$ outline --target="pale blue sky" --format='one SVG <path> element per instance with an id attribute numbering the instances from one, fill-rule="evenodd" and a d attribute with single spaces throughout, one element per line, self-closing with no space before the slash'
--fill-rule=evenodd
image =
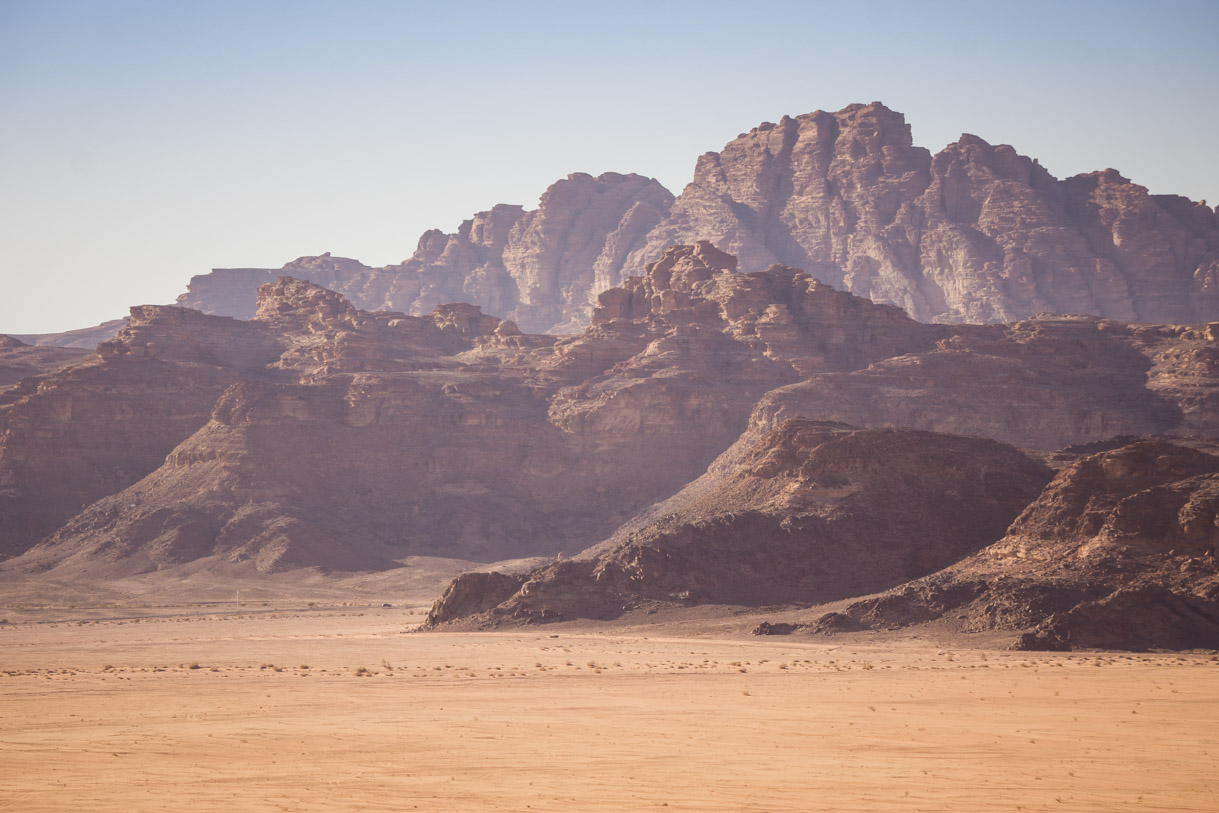
<path id="1" fill-rule="evenodd" d="M 572 172 L 635 172 L 656 177 L 677 194 L 690 178 L 696 158 L 765 120 L 878 99 L 907 115 L 917 143 L 936 151 L 966 131 L 1037 157 L 1057 177 L 1113 166 L 1152 191 L 1219 201 L 1219 2 L 767 2 L 563 2 L 72 2 L 0 0 L 0 244 L 3 248 L 0 332 L 45 332 L 81 327 L 124 315 L 130 304 L 173 301 L 192 275 L 223 266 L 278 266 L 300 255 L 330 251 L 378 266 L 408 258 L 425 228 L 455 229 L 461 220 L 500 201 L 534 206 L 546 185 Z"/>

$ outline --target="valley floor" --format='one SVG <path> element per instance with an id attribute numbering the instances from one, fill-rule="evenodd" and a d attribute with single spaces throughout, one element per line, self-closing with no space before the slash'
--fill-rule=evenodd
<path id="1" fill-rule="evenodd" d="M 398 811 L 403 810 L 621 811 L 1214 810 L 1219 804 L 1219 660 L 1208 654 L 1027 653 L 943 647 L 918 640 L 751 638 L 691 623 L 620 630 L 538 627 L 503 633 L 408 633 L 425 608 L 284 608 L 261 605 L 226 614 L 211 608 L 9 611 L 0 636 L 0 810 L 176 810 Z"/>

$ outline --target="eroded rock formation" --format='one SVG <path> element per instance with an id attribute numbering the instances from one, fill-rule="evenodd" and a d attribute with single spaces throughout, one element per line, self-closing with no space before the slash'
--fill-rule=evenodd
<path id="1" fill-rule="evenodd" d="M 1089 314 L 1138 322 L 1196 323 L 1219 319 L 1219 218 L 1211 207 L 1176 196 L 1151 194 L 1111 169 L 1058 181 L 1036 162 L 1005 145 L 994 146 L 969 134 L 934 156 L 914 143 L 904 117 L 879 103 L 850 106 L 834 114 L 821 111 L 762 125 L 698 160 L 693 181 L 675 201 L 669 218 L 657 227 L 627 265 L 639 269 L 670 245 L 705 238 L 740 257 L 743 270 L 779 262 L 803 269 L 830 284 L 876 301 L 896 304 L 920 321 L 987 323 L 1016 321 L 1044 312 Z"/>
<path id="2" fill-rule="evenodd" d="M 1190 648 L 1219 646 L 1219 569 L 1215 558 L 1219 537 L 1219 459 L 1213 452 L 1162 440 L 1149 440 L 1090 455 L 1065 468 L 994 545 L 941 572 L 851 606 L 846 613 L 864 626 L 902 626 L 948 616 L 966 631 L 1005 630 L 1020 634 L 1016 646 L 1027 649 L 1106 648 Z"/>
<path id="3" fill-rule="evenodd" d="M 537 210 L 525 211 L 522 206 L 498 205 L 467 220 L 451 235 L 432 229 L 421 236 L 413 256 L 399 265 L 373 269 L 354 260 L 329 256 L 301 257 L 279 269 L 220 269 L 193 278 L 178 304 L 206 312 L 248 318 L 254 316 L 256 288 L 283 274 L 304 279 L 342 293 L 360 308 L 424 314 L 441 304 L 460 301 L 475 304 L 492 314 L 513 319 L 527 332 L 571 332 L 585 327 L 598 293 L 621 283 L 627 255 L 641 247 L 648 233 L 666 215 L 673 196 L 656 181 L 642 176 L 608 173 L 595 177 L 578 172 L 551 185 L 542 196 Z"/>
<path id="4" fill-rule="evenodd" d="M 49 372 L 80 360 L 86 355 L 86 351 L 53 346 L 32 346 L 17 338 L 0 334 L 0 394 L 16 385 L 21 379 Z"/>
<path id="5" fill-rule="evenodd" d="M 15 455 L 10 493 L 12 522 L 39 520 L 9 537 L 31 544 L 53 528 L 58 530 L 22 562 L 129 572 L 214 556 L 268 570 L 310 566 L 371 570 L 391 566 L 395 557 L 420 553 L 487 560 L 581 548 L 608 535 L 629 516 L 681 488 L 739 436 L 761 394 L 813 370 L 850 370 L 896 352 L 929 348 L 940 328 L 917 324 L 898 311 L 841 294 L 789 268 L 738 275 L 732 258 L 703 244 L 673 250 L 632 288 L 603 295 L 595 327 L 568 339 L 528 334 L 469 305 L 443 305 L 425 317 L 361 311 L 335 292 L 289 277 L 261 286 L 255 319 L 244 323 L 180 308 L 136 308 L 125 331 L 86 364 L 36 382 L 11 405 L 9 416 L 36 415 L 43 428 L 4 448 L 9 454 L 32 442 L 41 450 Z M 67 488 L 48 473 L 39 491 L 24 489 L 31 465 L 68 466 L 81 431 L 117 455 L 127 436 L 77 419 L 94 413 L 120 430 L 123 411 L 143 414 L 150 430 L 118 479 Z M 164 381 L 163 406 L 177 421 L 163 427 L 147 419 L 156 382 Z M 54 408 L 52 392 L 69 389 L 75 413 Z M 129 381 L 132 392 L 96 383 Z M 52 495 L 60 507 L 50 512 L 44 503 Z"/>
<path id="6" fill-rule="evenodd" d="M 488 574 L 460 576 L 429 613 L 431 626 L 457 619 L 484 624 L 589 618 L 610 619 L 644 603 L 766 605 L 821 602 L 874 592 L 951 564 L 996 538 L 1051 477 L 1047 466 L 995 441 L 902 430 L 860 430 L 840 424 L 791 419 L 761 440 L 728 452 L 732 465 L 721 465 L 648 513 L 656 520 L 626 532 L 580 557 L 543 566 L 522 579 L 501 576 L 492 592 L 501 599 L 492 606 L 470 599 Z"/>
<path id="7" fill-rule="evenodd" d="M 672 248 L 638 277 L 601 294 L 587 330 L 567 337 L 531 334 L 470 304 L 442 304 L 425 316 L 361 310 L 335 291 L 287 276 L 262 284 L 253 320 L 241 321 L 177 307 L 135 307 L 123 332 L 81 363 L 25 378 L 0 396 L 0 531 L 13 559 L 0 566 L 1 578 L 106 579 L 181 567 L 253 574 L 292 570 L 386 570 L 415 554 L 484 562 L 589 551 L 530 578 L 482 576 L 456 585 L 434 620 L 491 612 L 496 620 L 544 620 L 577 614 L 609 617 L 638 602 L 814 602 L 892 588 L 996 541 L 1049 475 L 1043 466 L 997 440 L 1048 452 L 1069 444 L 1112 443 L 1116 435 L 1149 433 L 1216 436 L 1219 328 L 1128 324 L 1087 316 L 1039 318 L 1003 326 L 923 324 L 782 265 L 743 273 L 736 258 L 702 242 Z M 825 627 L 874 624 L 860 613 Z"/>
<path id="8" fill-rule="evenodd" d="M 218 396 L 245 371 L 248 375 L 274 356 L 273 340 L 257 325 L 168 306 L 134 307 L 126 327 L 86 360 L 53 373 L 25 379 L 0 396 L 0 554 L 19 553 L 96 500 L 124 489 L 158 468 L 175 446 L 206 423 Z"/>
<path id="9" fill-rule="evenodd" d="M 492 314 L 513 319 L 525 332 L 572 332 L 586 325 L 598 294 L 641 272 L 671 246 L 705 240 L 739 257 L 741 271 L 758 271 L 777 263 L 800 269 L 831 286 L 904 309 L 918 321 L 956 323 L 1012 322 L 1047 312 L 1153 323 L 1198 323 L 1219 320 L 1219 216 L 1213 208 L 1175 195 L 1153 195 L 1111 169 L 1058 180 L 1033 159 L 968 134 L 935 155 L 916 145 L 903 116 L 876 102 L 765 123 L 697 160 L 693 180 L 676 199 L 655 181 L 635 175 L 572 175 L 548 188 L 536 211 L 500 204 L 463 223 L 455 234 L 427 231 L 409 261 L 378 269 L 328 255 L 300 258 L 279 269 L 220 269 L 194 278 L 179 303 L 205 312 L 250 318 L 257 286 L 286 273 L 342 292 L 359 308 L 423 314 L 445 301 L 470 301 Z"/>

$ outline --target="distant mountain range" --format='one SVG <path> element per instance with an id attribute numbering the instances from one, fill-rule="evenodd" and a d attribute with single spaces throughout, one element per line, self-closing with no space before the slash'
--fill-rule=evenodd
<path id="1" fill-rule="evenodd" d="M 517 575 L 485 573 L 458 578 L 432 613 L 432 624 L 494 625 L 585 617 L 612 619 L 637 609 L 710 603 L 761 606 L 861 599 L 824 625 L 830 630 L 911 624 L 954 612 L 976 627 L 1030 634 L 1029 646 L 1210 646 L 1219 641 L 1218 497 L 1219 381 L 1219 326 L 1134 325 L 1090 316 L 1045 317 L 1004 325 L 936 325 L 835 289 L 785 265 L 741 273 L 736 259 L 705 242 L 670 248 L 642 274 L 600 294 L 589 328 L 567 336 L 529 334 L 466 303 L 441 305 L 424 317 L 360 310 L 334 291 L 286 275 L 260 287 L 254 319 L 243 321 L 174 306 L 138 306 L 118 336 L 89 353 L 3 341 L 0 376 L 0 544 L 0 582 L 71 592 L 81 585 L 131 585 L 133 579 L 254 578 L 398 570 L 410 556 L 484 562 L 579 554 Z M 1047 461 L 1069 467 L 1057 480 Z M 1097 637 L 1116 623 L 1126 634 Z"/>
<path id="2" fill-rule="evenodd" d="M 919 322 L 1009 322 L 1046 312 L 1086 314 L 1137 322 L 1195 323 L 1219 320 L 1219 215 L 1204 203 L 1170 195 L 1153 195 L 1111 169 L 1059 180 L 1008 145 L 995 146 L 968 134 L 935 155 L 914 144 L 903 115 L 875 102 L 764 123 L 697 161 L 693 181 L 675 198 L 656 181 L 636 175 L 572 175 L 547 189 L 537 210 L 499 204 L 461 224 L 456 233 L 426 232 L 411 259 L 378 269 L 327 255 L 299 258 L 278 269 L 220 269 L 194 278 L 179 303 L 212 314 L 250 318 L 258 286 L 286 273 L 341 292 L 359 308 L 422 314 L 450 300 L 473 303 L 529 332 L 572 332 L 586 325 L 599 293 L 640 272 L 669 246 L 705 240 L 738 257 L 743 271 L 763 270 L 773 262 L 800 268 L 823 282 L 879 303 L 896 304 Z"/>
<path id="3" fill-rule="evenodd" d="M 913 145 L 903 117 L 876 103 L 764 124 L 699 160 L 694 181 L 676 199 L 653 180 L 634 175 L 572 176 L 551 186 L 535 211 L 496 205 L 450 235 L 428 231 L 410 261 L 379 269 L 327 255 L 300 258 L 279 269 L 222 269 L 193 279 L 178 305 L 137 305 L 120 325 L 47 337 L 0 337 L 0 590 L 15 585 L 65 595 L 96 584 L 119 596 L 138 582 L 175 586 L 404 571 L 413 559 L 488 564 L 451 582 L 427 619 L 430 627 L 482 627 L 588 617 L 604 620 L 702 604 L 835 610 L 764 629 L 833 633 L 932 622 L 964 632 L 1006 631 L 1020 648 L 1219 646 L 1219 234 L 1215 210 L 1179 197 L 1151 195 L 1111 170 L 1057 181 L 1031 160 L 968 135 L 935 156 Z"/>

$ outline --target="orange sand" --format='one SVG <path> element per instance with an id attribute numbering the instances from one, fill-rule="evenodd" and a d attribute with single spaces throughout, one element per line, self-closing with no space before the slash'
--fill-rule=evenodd
<path id="1" fill-rule="evenodd" d="M 883 646 L 792 637 L 736 639 L 560 631 L 544 627 L 508 633 L 403 634 L 418 612 L 381 609 L 66 623 L 23 621 L 0 627 L 0 811 L 227 810 L 341 811 L 458 810 L 914 811 L 918 810 L 1207 811 L 1219 810 L 1219 662 L 1206 655 L 1037 654 L 940 649 L 906 641 Z"/>

